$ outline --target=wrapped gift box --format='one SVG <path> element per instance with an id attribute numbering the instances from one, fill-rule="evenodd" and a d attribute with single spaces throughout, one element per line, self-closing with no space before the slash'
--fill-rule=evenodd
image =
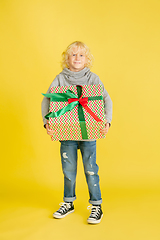
<path id="1" fill-rule="evenodd" d="M 103 94 L 102 85 L 84 85 L 80 86 L 76 85 L 72 86 L 59 86 L 51 88 L 51 93 L 47 94 L 42 94 L 50 99 L 50 104 L 49 113 L 45 117 L 48 119 L 50 128 L 54 129 L 54 135 L 50 138 L 54 141 L 61 140 L 67 140 L 98 139 L 103 138 L 106 136 L 100 133 L 100 129 L 104 129 L 105 125 L 104 111 Z"/>

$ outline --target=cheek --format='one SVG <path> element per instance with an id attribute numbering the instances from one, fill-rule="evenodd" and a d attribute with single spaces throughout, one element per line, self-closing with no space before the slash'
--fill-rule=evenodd
<path id="1" fill-rule="evenodd" d="M 88 60 L 86 57 L 84 60 L 84 64 L 87 64 Z"/>

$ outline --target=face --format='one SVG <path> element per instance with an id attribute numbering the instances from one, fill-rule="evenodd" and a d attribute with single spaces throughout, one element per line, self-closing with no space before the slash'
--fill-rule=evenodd
<path id="1" fill-rule="evenodd" d="M 79 47 L 74 47 L 71 51 L 70 55 L 69 56 L 68 61 L 69 69 L 74 72 L 77 72 L 82 70 L 83 69 L 84 69 L 87 59 L 86 60 L 85 50 Z"/>

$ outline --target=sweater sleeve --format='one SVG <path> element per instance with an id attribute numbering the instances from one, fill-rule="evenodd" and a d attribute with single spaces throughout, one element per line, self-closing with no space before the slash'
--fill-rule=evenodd
<path id="1" fill-rule="evenodd" d="M 107 123 L 111 123 L 112 119 L 112 101 L 108 93 L 104 87 L 103 96 L 104 106 L 105 118 L 107 121 Z"/>
<path id="2" fill-rule="evenodd" d="M 46 120 L 45 115 L 49 113 L 49 111 L 50 99 L 46 97 L 44 97 L 41 104 L 41 108 L 43 123 L 45 127 L 46 122 L 47 124 L 47 118 Z M 51 84 L 46 93 L 50 93 L 51 88 L 54 87 L 59 86 L 59 80 L 57 75 L 56 77 Z"/>
<path id="3" fill-rule="evenodd" d="M 92 84 L 101 84 L 103 87 L 103 94 L 104 108 L 105 118 L 107 121 L 107 123 L 111 123 L 112 117 L 112 101 L 108 93 L 104 87 L 103 83 L 102 82 L 98 76 L 98 75 L 95 74 L 94 77 L 94 83 Z"/>

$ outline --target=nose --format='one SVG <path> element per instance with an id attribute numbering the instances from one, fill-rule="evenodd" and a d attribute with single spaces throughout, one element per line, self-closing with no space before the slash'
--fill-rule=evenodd
<path id="1" fill-rule="evenodd" d="M 79 61 L 80 59 L 80 58 L 79 54 L 76 54 L 76 60 Z"/>

